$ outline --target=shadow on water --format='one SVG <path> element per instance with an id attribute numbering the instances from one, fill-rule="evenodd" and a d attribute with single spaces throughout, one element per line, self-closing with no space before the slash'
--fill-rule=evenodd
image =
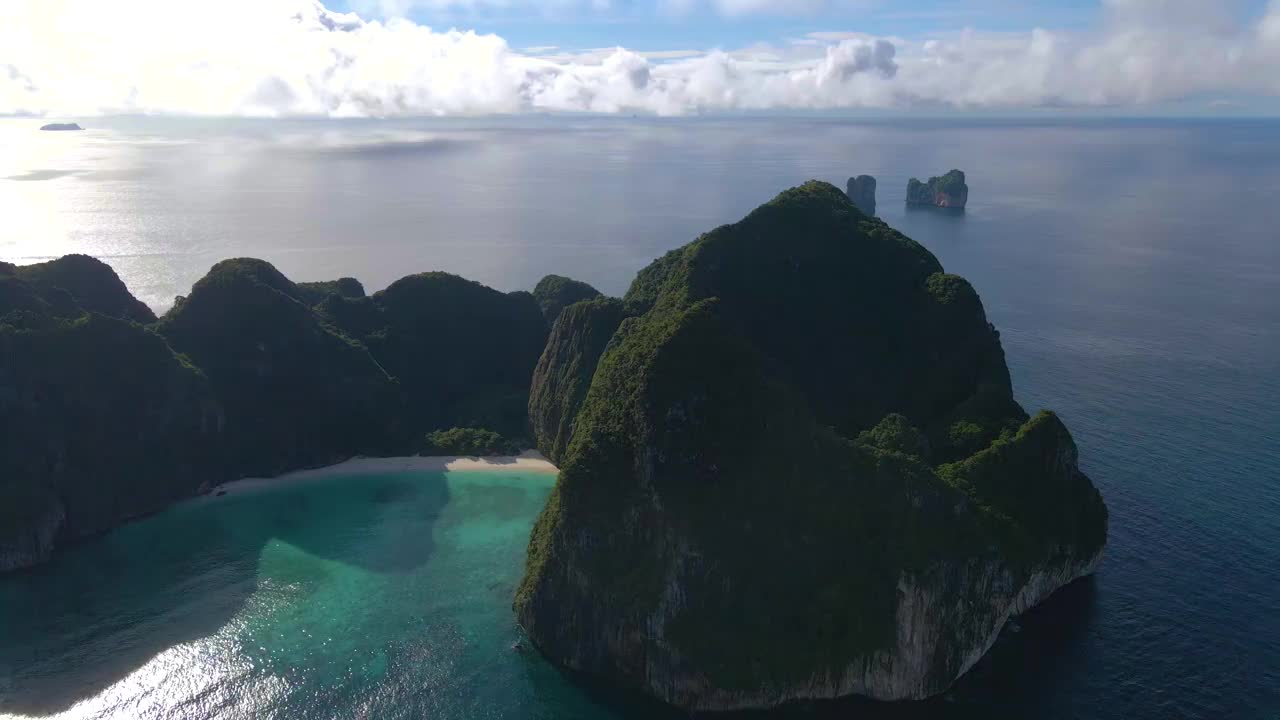
<path id="1" fill-rule="evenodd" d="M 337 477 L 307 484 L 306 492 L 284 485 L 197 499 L 62 552 L 48 563 L 0 579 L 0 713 L 46 715 L 65 710 L 78 701 L 95 696 L 173 646 L 211 636 L 235 617 L 258 587 L 259 560 L 266 545 L 279 540 L 310 555 L 380 573 L 407 573 L 427 562 L 433 551 L 432 527 L 451 498 L 443 473 L 427 477 L 402 475 L 371 476 L 355 482 Z M 412 523 L 395 523 L 395 532 L 380 531 L 385 513 L 413 513 Z"/>
<path id="2" fill-rule="evenodd" d="M 1059 687 L 1070 673 L 1079 670 L 1082 645 L 1097 608 L 1095 580 L 1091 576 L 1063 588 L 1042 604 L 1006 627 L 993 649 L 950 690 L 938 697 L 916 702 L 881 702 L 858 698 L 792 704 L 766 711 L 684 714 L 638 693 L 621 691 L 563 669 L 559 671 L 597 704 L 624 720 L 675 720 L 681 718 L 732 720 L 982 720 L 997 716 L 1036 717 L 1041 706 L 1060 700 Z"/>

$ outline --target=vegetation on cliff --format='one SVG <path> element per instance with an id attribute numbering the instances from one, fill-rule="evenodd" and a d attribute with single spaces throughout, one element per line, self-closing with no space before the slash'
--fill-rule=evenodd
<path id="1" fill-rule="evenodd" d="M 318 305 L 331 295 L 335 295 L 341 298 L 357 299 L 364 298 L 366 294 L 362 284 L 354 278 L 345 277 L 337 280 L 329 281 L 299 282 L 295 286 L 300 299 L 308 305 Z"/>
<path id="2" fill-rule="evenodd" d="M 1090 562 L 1105 539 L 1106 508 L 1076 464 L 1071 437 L 1052 414 L 1030 419 L 1014 401 L 999 339 L 969 283 L 945 272 L 928 250 L 856 209 L 845 194 L 826 183 L 810 183 L 783 193 L 736 224 L 720 227 L 642 271 L 625 300 L 625 310 L 641 314 L 619 322 L 584 303 L 570 308 L 549 342 L 531 395 L 534 423 L 547 419 L 538 439 L 557 454 L 562 475 L 531 536 L 525 576 L 514 600 L 517 616 L 536 644 L 556 662 L 642 689 L 685 707 L 710 709 L 767 704 L 842 687 L 843 677 L 884 679 L 887 696 L 928 694 L 946 688 L 1003 619 L 1009 597 L 982 597 L 981 576 L 1017 589 L 1044 566 Z M 905 657 L 897 619 L 904 588 L 921 586 L 937 601 L 938 630 L 919 640 L 935 648 L 925 657 Z"/>
<path id="3" fill-rule="evenodd" d="M 116 274 L 107 264 L 86 255 L 72 254 L 47 262 L 23 266 L 12 266 L 12 274 L 45 294 L 61 290 L 69 294 L 77 308 L 107 316 L 146 324 L 156 321 L 155 315 L 146 305 L 134 298 Z"/>
<path id="4" fill-rule="evenodd" d="M 947 208 L 963 208 L 967 205 L 968 191 L 964 172 L 954 169 L 939 177 L 931 177 L 926 184 L 915 178 L 909 180 L 907 189 L 906 202 L 913 205 L 928 205 Z"/>
<path id="5" fill-rule="evenodd" d="M 591 384 L 599 358 L 625 316 L 623 302 L 613 298 L 599 298 L 574 304 L 565 309 L 553 329 L 534 373 L 529 400 L 529 416 L 536 446 L 553 463 L 561 462 L 572 434 L 575 418 Z"/>
<path id="6" fill-rule="evenodd" d="M 367 298 L 329 297 L 317 307 L 321 317 L 367 347 L 375 360 L 399 382 L 406 403 L 405 418 L 414 435 L 450 427 L 485 427 L 512 438 L 526 437 L 528 393 L 531 375 L 545 344 L 548 330 L 535 298 L 528 292 L 503 293 L 449 273 L 432 272 L 408 276 Z"/>
<path id="7" fill-rule="evenodd" d="M 553 325 L 563 309 L 575 303 L 600 297 L 601 293 L 589 284 L 559 275 L 546 275 L 535 287 L 533 294 L 546 319 L 548 326 Z"/>
<path id="8" fill-rule="evenodd" d="M 162 337 L 134 322 L 105 314 L 126 315 L 139 311 L 114 293 L 118 280 L 108 267 L 84 257 L 20 268 L 0 265 L 0 436 L 0 569 L 33 563 L 46 558 L 53 544 L 110 528 L 121 521 L 157 510 L 223 477 L 223 413 L 204 374 L 171 350 Z"/>
<path id="9" fill-rule="evenodd" d="M 426 437 L 422 451 L 424 456 L 457 456 L 480 457 L 518 454 L 521 450 L 518 444 L 507 440 L 497 433 L 483 428 L 452 428 L 429 433 Z"/>
<path id="10" fill-rule="evenodd" d="M 532 293 L 502 293 L 442 272 L 410 276 L 369 297 L 355 279 L 295 284 L 265 261 L 241 258 L 219 262 L 160 320 L 131 295 L 109 266 L 86 256 L 69 256 L 46 263 L 20 267 L 0 262 L 0 480 L 0 571 L 45 559 L 55 543 L 93 533 L 235 477 L 274 474 L 338 461 L 356 455 L 412 454 L 428 440 L 440 451 L 473 453 L 512 452 L 527 436 L 528 383 L 548 335 L 546 322 Z"/>
<path id="11" fill-rule="evenodd" d="M 235 259 L 218 262 L 157 325 L 157 331 L 207 375 L 227 415 L 226 451 L 239 475 L 274 475 L 288 470 L 331 463 L 358 454 L 375 454 L 394 450 L 404 431 L 398 422 L 403 404 L 396 381 L 372 358 L 365 347 L 327 325 L 306 305 L 297 287 L 267 262 L 251 259 Z"/>

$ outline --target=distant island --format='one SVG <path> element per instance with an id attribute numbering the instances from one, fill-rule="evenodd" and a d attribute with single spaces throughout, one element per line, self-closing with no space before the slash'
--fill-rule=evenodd
<path id="1" fill-rule="evenodd" d="M 76 123 L 51 123 L 40 127 L 40 130 L 45 131 L 79 131 L 84 129 Z"/>
<path id="2" fill-rule="evenodd" d="M 920 698 L 942 692 L 983 655 L 1008 620 L 1096 567 L 1107 538 L 1107 509 L 1090 479 L 1079 470 L 1072 435 L 1052 412 L 1029 415 L 1014 399 L 1000 340 L 973 288 L 918 244 L 856 207 L 846 193 L 827 183 L 811 182 L 784 192 L 736 223 L 715 229 L 641 270 L 624 298 L 611 298 L 572 278 L 548 276 L 531 292 L 504 293 L 444 272 L 412 274 L 371 295 L 356 279 L 295 283 L 265 261 L 243 257 L 219 262 L 160 318 L 131 294 L 109 265 L 79 254 L 25 267 L 0 262 L 0 460 L 0 571 L 35 565 L 65 545 L 242 477 L 267 477 L 364 456 L 509 453 L 534 445 L 562 469 L 556 486 L 534 528 L 512 609 L 533 646 L 559 665 L 691 710 L 731 710 L 855 694 L 888 700 Z"/>
<path id="3" fill-rule="evenodd" d="M 826 183 L 812 182 L 785 192 L 737 222 L 711 231 L 642 270 L 623 299 L 599 298 L 565 307 L 534 375 L 530 413 L 539 449 L 561 468 L 560 479 L 534 529 L 513 609 L 533 644 L 554 662 L 693 711 L 738 710 L 855 694 L 892 701 L 941 693 L 983 655 L 1007 621 L 1096 567 L 1107 536 L 1107 510 L 1098 492 L 1078 467 L 1072 435 L 1052 412 L 1029 415 L 1015 402 L 1000 340 L 970 283 L 946 272 L 928 250 L 856 208 L 845 193 Z"/>
<path id="4" fill-rule="evenodd" d="M 869 175 L 859 175 L 848 180 L 846 193 L 855 206 L 869 216 L 876 216 L 876 179 Z"/>
<path id="5" fill-rule="evenodd" d="M 963 171 L 954 169 L 940 177 L 931 177 L 926 184 L 913 177 L 909 180 L 906 195 L 906 202 L 910 205 L 923 205 L 944 208 L 962 209 L 966 207 L 968 198 L 968 189 Z"/>

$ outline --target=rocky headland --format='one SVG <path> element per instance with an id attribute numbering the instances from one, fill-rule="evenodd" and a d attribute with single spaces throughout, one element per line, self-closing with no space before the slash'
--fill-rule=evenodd
<path id="1" fill-rule="evenodd" d="M 817 182 L 786 191 L 737 223 L 715 229 L 643 270 L 623 301 L 599 299 L 570 306 L 556 325 L 535 374 L 529 410 L 539 448 L 562 468 L 558 483 L 533 532 L 514 610 L 533 643 L 556 663 L 692 710 L 733 710 L 855 694 L 888 700 L 923 698 L 943 691 L 985 653 L 1007 620 L 1095 568 L 1107 537 L 1107 512 L 1099 494 L 1077 465 L 1076 448 L 1064 424 L 1050 411 L 1029 415 L 1015 401 L 999 338 L 971 285 L 945 270 L 928 250 L 860 211 L 839 188 Z"/>

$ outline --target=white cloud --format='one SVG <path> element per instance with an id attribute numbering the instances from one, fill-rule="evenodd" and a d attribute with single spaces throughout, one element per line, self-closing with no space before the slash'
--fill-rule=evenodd
<path id="1" fill-rule="evenodd" d="M 413 11 L 421 11 L 438 14 L 461 13 L 505 12 L 516 11 L 549 15 L 582 10 L 606 11 L 614 7 L 614 0 L 350 0 L 349 5 L 357 11 L 369 17 L 386 18 L 405 18 Z"/>
<path id="2" fill-rule="evenodd" d="M 659 9 L 671 14 L 682 15 L 705 9 L 730 17 L 760 14 L 765 15 L 794 16 L 813 16 L 825 11 L 855 9 L 880 4 L 880 0 L 658 0 Z"/>
<path id="3" fill-rule="evenodd" d="M 1132 105 L 1204 95 L 1280 95 L 1280 0 L 1273 0 L 1264 15 L 1246 23 L 1199 0 L 1106 0 L 1102 24 L 1092 32 L 983 33 L 971 30 L 924 40 L 876 37 L 855 32 L 812 33 L 800 43 L 752 47 L 730 52 L 685 50 L 645 53 L 619 48 L 550 54 L 551 48 L 512 49 L 501 37 L 458 31 L 441 32 L 403 19 L 372 21 L 328 11 L 314 0 L 0 0 L 0 113 L 78 114 L 132 112 L 237 115 L 368 115 L 507 113 L 534 111 L 646 112 L 667 114 L 746 109 L 943 106 L 990 107 Z M 761 7 L 764 0 L 748 0 L 738 8 Z"/>

